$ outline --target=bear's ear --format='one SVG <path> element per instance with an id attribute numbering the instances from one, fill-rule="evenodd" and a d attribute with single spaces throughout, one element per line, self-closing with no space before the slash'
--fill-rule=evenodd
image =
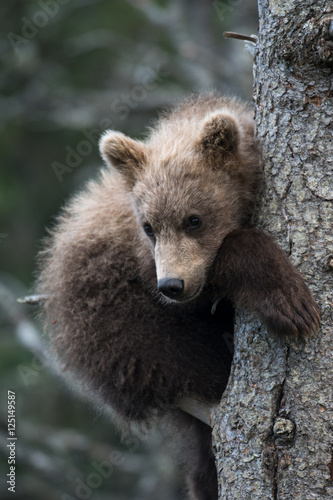
<path id="1" fill-rule="evenodd" d="M 236 153 L 238 148 L 239 140 L 239 130 L 235 119 L 229 114 L 217 113 L 212 115 L 205 121 L 201 131 L 200 137 L 198 145 L 201 152 L 209 159 L 215 161 L 222 157 L 226 158 Z"/>
<path id="2" fill-rule="evenodd" d="M 100 141 L 100 152 L 105 161 L 113 167 L 123 175 L 129 185 L 134 185 L 137 176 L 146 160 L 146 156 L 145 145 L 141 142 L 133 140 L 130 138 L 119 132 L 108 130 L 103 135 Z"/>

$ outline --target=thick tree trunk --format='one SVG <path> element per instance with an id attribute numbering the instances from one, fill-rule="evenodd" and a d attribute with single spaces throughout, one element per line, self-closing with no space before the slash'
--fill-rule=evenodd
<path id="1" fill-rule="evenodd" d="M 288 345 L 271 338 L 257 322 L 243 313 L 239 313 L 235 344 L 235 357 L 229 384 L 214 421 L 214 441 L 220 486 L 220 498 L 224 500 L 287 500 L 333 499 L 333 374 L 332 285 L 333 251 L 332 245 L 333 155 L 333 4 L 331 0 L 259 0 L 259 16 L 260 20 L 255 75 L 255 105 L 258 137 L 262 146 L 265 183 L 259 217 L 259 226 L 273 235 L 278 243 L 288 252 L 293 263 L 299 268 L 313 292 L 321 311 L 322 326 L 318 337 L 308 344 L 294 342 Z"/>

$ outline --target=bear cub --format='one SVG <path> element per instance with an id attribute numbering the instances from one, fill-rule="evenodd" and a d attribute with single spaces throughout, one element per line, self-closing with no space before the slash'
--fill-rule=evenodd
<path id="1" fill-rule="evenodd" d="M 121 425 L 146 423 L 151 419 L 160 420 L 177 444 L 179 459 L 185 471 L 190 499 L 195 500 L 216 500 L 218 496 L 216 471 L 212 449 L 210 427 L 180 409 L 183 398 L 194 398 L 208 404 L 218 403 L 227 383 L 232 357 L 226 338 L 233 333 L 233 306 L 247 308 L 260 318 L 270 332 L 281 337 L 307 337 L 317 330 L 319 323 L 317 307 L 302 277 L 268 235 L 248 227 L 259 186 L 260 168 L 251 113 L 241 102 L 211 93 L 193 96 L 163 115 L 144 141 L 134 140 L 119 132 L 108 131 L 101 137 L 100 148 L 106 164 L 98 179 L 93 181 L 67 205 L 50 235 L 40 256 L 41 269 L 37 293 L 49 296 L 43 307 L 45 322 L 56 355 L 87 392 L 113 411 Z"/>

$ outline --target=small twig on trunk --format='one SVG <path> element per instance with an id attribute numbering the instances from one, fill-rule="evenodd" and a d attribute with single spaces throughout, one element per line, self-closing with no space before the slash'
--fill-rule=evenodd
<path id="1" fill-rule="evenodd" d="M 257 40 L 257 36 L 255 35 L 245 35 L 233 32 L 224 32 L 223 35 L 227 38 L 233 38 L 248 41 L 253 43 L 256 44 Z"/>
<path id="2" fill-rule="evenodd" d="M 22 297 L 17 299 L 17 302 L 31 305 L 35 305 L 45 301 L 49 299 L 49 295 L 30 295 L 32 296 L 28 296 Z"/>
<path id="3" fill-rule="evenodd" d="M 211 422 L 213 411 L 215 407 L 203 402 L 193 398 L 189 397 L 185 397 L 178 401 L 177 406 L 185 412 L 191 415 L 200 420 L 211 427 L 213 423 Z"/>

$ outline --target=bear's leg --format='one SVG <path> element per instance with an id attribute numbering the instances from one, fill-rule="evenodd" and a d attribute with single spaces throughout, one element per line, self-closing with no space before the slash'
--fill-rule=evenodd
<path id="1" fill-rule="evenodd" d="M 231 232 L 224 240 L 221 246 L 212 271 L 212 283 L 216 290 L 217 294 L 227 297 L 237 306 L 246 308 L 255 313 L 271 332 L 282 338 L 293 337 L 297 339 L 301 337 L 310 338 L 313 331 L 316 335 L 320 320 L 317 306 L 301 274 L 291 263 L 285 254 L 267 234 L 255 229 L 239 229 Z"/>
<path id="2" fill-rule="evenodd" d="M 218 496 L 217 475 L 214 456 L 212 448 L 212 432 L 209 426 L 192 416 L 180 410 L 176 410 L 169 413 L 165 419 L 168 438 L 176 453 L 177 459 L 184 471 L 190 500 L 217 500 Z"/>

